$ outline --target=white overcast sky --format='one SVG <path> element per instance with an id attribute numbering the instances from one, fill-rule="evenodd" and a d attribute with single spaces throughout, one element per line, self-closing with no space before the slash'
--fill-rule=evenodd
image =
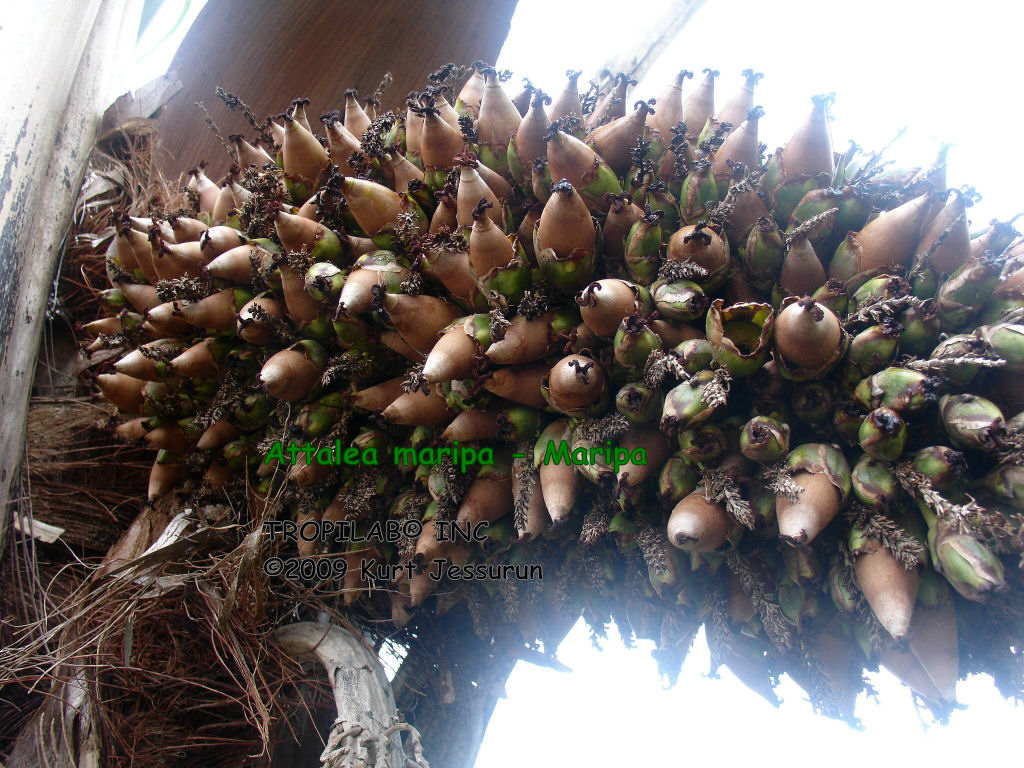
<path id="1" fill-rule="evenodd" d="M 718 103 L 739 86 L 741 70 L 751 66 L 764 74 L 756 99 L 765 109 L 760 136 L 772 149 L 783 142 L 808 111 L 810 95 L 835 91 L 833 135 L 837 149 L 852 138 L 869 149 L 883 146 L 905 125 L 909 129 L 887 156 L 906 166 L 930 162 L 940 142 L 950 142 L 949 185 L 972 184 L 984 196 L 971 217 L 976 228 L 994 217 L 1006 219 L 1023 210 L 1021 121 L 1024 99 L 1020 66 L 1024 15 L 1019 4 L 991 0 L 919 2 L 856 0 L 844 4 L 807 0 L 709 0 L 632 95 L 651 98 L 678 69 L 719 68 Z M 564 642 L 558 656 L 575 671 L 569 675 L 520 663 L 507 683 L 508 698 L 498 703 L 480 753 L 477 768 L 554 768 L 569 765 L 755 764 L 763 768 L 827 764 L 833 768 L 900 765 L 963 766 L 999 755 L 1019 761 L 1020 710 L 1001 698 L 988 678 L 976 677 L 959 684 L 958 695 L 967 708 L 955 713 L 947 727 L 924 727 L 908 693 L 888 672 L 873 678 L 881 703 L 861 698 L 857 712 L 865 727 L 861 732 L 812 714 L 802 690 L 786 679 L 780 688 L 783 706 L 774 709 L 721 669 L 721 679 L 708 679 L 709 656 L 702 634 L 698 637 L 675 688 L 663 690 L 647 643 L 626 651 L 613 633 L 600 652 L 594 649 L 582 624 Z M 558 0 L 520 0 L 508 39 L 497 64 L 515 72 L 514 87 L 524 75 L 551 94 L 561 89 L 566 68 L 583 69 L 588 78 L 607 56 L 668 5 L 668 0 Z M 179 34 L 140 59 L 129 86 L 138 86 L 165 71 Z M 161 23 L 140 44 L 140 51 L 150 51 L 161 36 L 154 31 L 178 18 L 171 1 Z M 189 22 L 204 3 L 192 2 Z"/>

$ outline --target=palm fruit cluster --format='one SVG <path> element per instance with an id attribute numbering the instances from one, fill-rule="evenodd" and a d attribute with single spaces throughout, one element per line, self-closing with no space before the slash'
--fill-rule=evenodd
<path id="1" fill-rule="evenodd" d="M 302 98 L 247 137 L 231 136 L 235 165 L 219 184 L 194 167 L 182 211 L 123 219 L 107 256 L 111 315 L 86 327 L 113 365 L 95 381 L 126 417 L 118 432 L 156 448 L 148 498 L 229 504 L 244 520 L 352 521 L 360 531 L 385 518 L 425 523 L 418 538 L 376 543 L 299 542 L 298 555 L 345 557 L 343 601 L 350 611 L 385 606 L 398 627 L 467 599 L 465 585 L 430 580 L 429 563 L 547 564 L 543 584 L 476 584 L 534 641 L 529 602 L 548 592 L 592 617 L 615 613 L 638 634 L 685 648 L 703 622 L 715 658 L 768 698 L 778 674 L 788 671 L 826 714 L 851 719 L 863 672 L 884 664 L 937 712 L 954 702 L 956 681 L 969 671 L 1016 668 L 1003 692 L 1020 694 L 1022 510 L 1024 506 L 1024 398 L 1016 381 L 1024 369 L 1024 242 L 1007 222 L 970 234 L 967 215 L 974 191 L 946 189 L 944 156 L 929 168 L 895 170 L 876 155 L 832 148 L 827 97 L 814 97 L 809 114 L 785 145 L 766 156 L 754 92 L 760 75 L 748 70 L 733 97 L 716 106 L 715 71 L 683 72 L 654 99 L 631 101 L 627 75 L 581 94 L 573 71 L 556 99 L 529 85 L 513 99 L 502 84 L 508 76 L 480 63 L 467 70 L 449 64 L 400 109 L 381 113 L 349 91 L 343 108 L 311 120 Z M 275 440 L 379 453 L 379 465 L 266 461 Z M 363 557 L 416 566 L 389 583 L 367 583 L 354 565 Z M 487 523 L 485 542 L 437 541 L 436 522 Z M 395 467 L 389 456 L 398 446 L 425 450 L 437 460 Z M 575 464 L 549 460 L 562 441 Z"/>

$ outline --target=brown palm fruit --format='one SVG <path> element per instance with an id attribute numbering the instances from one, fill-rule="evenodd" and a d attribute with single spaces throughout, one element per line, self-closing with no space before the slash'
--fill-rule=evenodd
<path id="1" fill-rule="evenodd" d="M 909 569 L 899 560 L 879 541 L 865 537 L 859 529 L 853 528 L 850 534 L 850 548 L 854 556 L 854 570 L 857 583 L 876 618 L 895 640 L 903 640 L 909 637 L 915 604 L 921 580 L 919 568 L 915 567 Z"/>
<path id="2" fill-rule="evenodd" d="M 796 380 L 820 378 L 842 358 L 848 344 L 848 339 L 837 318 L 830 310 L 807 297 L 785 302 L 775 321 L 774 338 L 776 363 L 784 376 Z"/>
<path id="3" fill-rule="evenodd" d="M 720 109 L 716 115 L 718 121 L 731 123 L 735 126 L 740 126 L 743 121 L 747 119 L 750 112 L 754 107 L 754 90 L 759 80 L 763 77 L 762 73 L 755 72 L 751 69 L 747 69 L 742 72 L 744 80 L 742 87 L 732 95 Z"/>
<path id="4" fill-rule="evenodd" d="M 569 117 L 573 117 L 580 121 L 584 120 L 577 84 L 581 72 L 577 70 L 568 70 L 566 73 L 567 81 L 565 86 L 554 101 L 549 112 L 550 120 L 555 121 L 562 120 Z"/>
<path id="5" fill-rule="evenodd" d="M 435 426 L 444 423 L 450 419 L 450 411 L 446 400 L 436 387 L 431 387 L 429 393 L 425 393 L 421 390 L 413 390 L 402 394 L 390 403 L 383 411 L 382 416 L 388 423 L 407 426 Z"/>
<path id="6" fill-rule="evenodd" d="M 802 490 L 798 493 L 778 495 L 776 501 L 776 513 L 780 538 L 788 544 L 795 546 L 807 546 L 835 517 L 851 489 L 851 470 L 844 456 L 834 447 L 821 443 L 803 444 L 793 450 L 787 458 L 786 467 L 792 474 L 792 482 Z"/>
<path id="7" fill-rule="evenodd" d="M 590 135 L 587 140 L 599 155 L 618 176 L 624 175 L 632 164 L 631 151 L 644 133 L 648 116 L 654 112 L 654 108 L 645 101 L 637 101 L 632 113 L 612 121 L 595 129 Z"/>
<path id="8" fill-rule="evenodd" d="M 723 546 L 736 529 L 736 524 L 727 513 L 723 504 L 706 499 L 704 486 L 698 485 L 696 489 L 681 500 L 672 510 L 667 525 L 668 540 L 677 548 L 693 552 L 710 552 Z"/>
<path id="9" fill-rule="evenodd" d="M 301 400 L 310 395 L 319 384 L 322 371 L 326 363 L 326 351 L 314 341 L 307 340 L 298 343 L 294 347 L 282 350 L 270 357 L 260 370 L 259 379 L 270 395 L 279 399 L 293 401 Z"/>
<path id="10" fill-rule="evenodd" d="M 677 73 L 658 95 L 656 101 L 657 109 L 648 119 L 648 126 L 664 147 L 668 147 L 673 137 L 672 129 L 676 127 L 683 119 L 682 87 L 685 79 L 693 77 L 691 72 L 684 70 Z"/>
<path id="11" fill-rule="evenodd" d="M 442 118 L 438 109 L 434 104 L 434 97 L 428 97 L 426 106 L 417 107 L 423 119 L 419 148 L 425 172 L 431 170 L 445 170 L 453 167 L 454 157 L 464 152 L 466 141 L 459 129 L 453 126 Z"/>
<path id="12" fill-rule="evenodd" d="M 683 226 L 672 235 L 667 245 L 666 258 L 671 261 L 691 263 L 707 272 L 707 276 L 695 280 L 706 290 L 712 290 L 723 282 L 730 266 L 729 247 L 721 232 L 711 225 L 703 221 L 696 224 Z"/>
<path id="13" fill-rule="evenodd" d="M 714 113 L 714 79 L 718 76 L 719 71 L 708 68 L 703 69 L 704 77 L 683 100 L 682 111 L 682 120 L 686 126 L 686 135 L 694 144 L 703 131 L 708 120 Z"/>
<path id="14" fill-rule="evenodd" d="M 829 267 L 829 276 L 846 281 L 852 291 L 870 277 L 890 269 L 905 266 L 910 260 L 917 246 L 934 194 L 929 192 L 919 196 L 890 211 L 884 212 L 870 221 L 858 232 L 849 232 L 837 248 Z"/>
<path id="15" fill-rule="evenodd" d="M 724 198 L 728 191 L 736 164 L 741 163 L 749 167 L 757 166 L 760 155 L 760 146 L 758 140 L 758 122 L 764 113 L 762 107 L 751 107 L 739 122 L 734 123 L 737 127 L 729 133 L 715 153 L 712 163 L 711 170 L 717 184 L 720 197 Z"/>
<path id="16" fill-rule="evenodd" d="M 605 376 L 603 370 L 594 360 L 582 355 L 569 355 L 558 361 L 550 370 L 542 386 L 544 394 L 550 405 L 560 412 L 570 416 L 579 416 L 591 411 L 601 402 L 606 393 Z"/>
<path id="17" fill-rule="evenodd" d="M 477 172 L 477 162 L 475 157 L 470 153 L 456 157 L 456 165 L 460 170 L 460 177 L 457 198 L 457 210 L 456 217 L 459 225 L 468 228 L 473 226 L 474 218 L 474 212 L 483 200 L 490 204 L 486 208 L 487 216 L 499 227 L 504 227 L 504 212 L 494 193 Z"/>
<path id="18" fill-rule="evenodd" d="M 406 342 L 422 356 L 426 356 L 437 341 L 439 333 L 459 316 L 458 310 L 451 304 L 443 299 L 425 295 L 410 295 L 380 291 L 379 296 L 379 304 L 387 316 L 390 323 Z"/>
<path id="19" fill-rule="evenodd" d="M 513 510 L 514 498 L 512 491 L 512 464 L 510 454 L 504 451 L 495 453 L 494 464 L 484 464 L 463 497 L 456 516 L 456 523 L 474 525 L 482 522 L 493 523 Z"/>
<path id="20" fill-rule="evenodd" d="M 344 92 L 345 103 L 343 120 L 345 128 L 353 135 L 360 138 L 367 130 L 372 120 L 359 103 L 357 96 L 358 92 L 354 89 L 349 89 Z"/>
<path id="21" fill-rule="evenodd" d="M 622 191 L 615 174 L 593 149 L 578 139 L 553 126 L 545 137 L 547 144 L 547 173 L 553 181 L 564 179 L 580 192 L 587 204 L 595 208 L 600 213 L 605 213 L 608 209 L 609 205 L 604 196 L 609 193 L 618 194 Z"/>
<path id="22" fill-rule="evenodd" d="M 605 279 L 592 283 L 577 294 L 576 301 L 580 306 L 580 311 L 584 324 L 599 336 L 608 338 L 614 336 L 624 318 L 635 315 L 640 305 L 640 292 L 636 285 L 625 280 Z"/>
<path id="23" fill-rule="evenodd" d="M 318 179 L 329 164 L 329 157 L 327 151 L 310 131 L 294 118 L 292 114 L 287 112 L 283 115 L 285 122 L 285 132 L 282 150 L 283 169 L 286 175 L 303 187 L 302 200 L 312 192 Z"/>

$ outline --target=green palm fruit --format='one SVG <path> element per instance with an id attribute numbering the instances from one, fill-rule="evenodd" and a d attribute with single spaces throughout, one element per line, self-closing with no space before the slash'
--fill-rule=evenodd
<path id="1" fill-rule="evenodd" d="M 404 197 L 412 203 L 411 209 L 417 214 L 427 218 L 426 213 L 432 212 L 436 206 L 437 202 L 433 195 L 434 190 L 426 185 L 423 180 L 417 179 L 410 179 L 407 183 Z"/>
<path id="2" fill-rule="evenodd" d="M 332 299 L 336 301 L 341 291 L 347 272 L 328 262 L 319 262 L 313 264 L 306 273 L 305 280 L 306 291 L 318 301 L 326 302 Z"/>
<path id="3" fill-rule="evenodd" d="M 653 297 L 655 307 L 661 317 L 671 320 L 687 321 L 703 317 L 708 308 L 709 300 L 700 286 L 688 280 L 680 280 L 672 282 L 658 280 L 651 287 L 651 293 Z"/>
<path id="4" fill-rule="evenodd" d="M 837 163 L 833 180 L 836 186 L 841 186 L 845 184 L 852 184 L 863 173 L 867 156 L 856 142 L 851 140 L 848 149 L 842 153 L 837 153 Z"/>
<path id="5" fill-rule="evenodd" d="M 700 474 L 697 466 L 680 453 L 676 452 L 670 456 L 660 471 L 658 482 L 658 496 L 666 506 L 673 507 L 683 498 L 693 492 L 699 482 Z"/>
<path id="6" fill-rule="evenodd" d="M 881 302 L 906 296 L 910 293 L 911 286 L 904 278 L 887 275 L 881 275 L 870 279 L 860 285 L 850 298 L 849 312 L 855 313 L 867 307 Z"/>
<path id="7" fill-rule="evenodd" d="M 913 469 L 920 474 L 937 490 L 946 490 L 953 487 L 965 473 L 967 468 L 966 456 L 962 453 L 945 446 L 930 446 L 917 450 L 911 458 Z"/>
<path id="8" fill-rule="evenodd" d="M 689 559 L 683 551 L 671 545 L 666 541 L 659 541 L 659 547 L 662 557 L 657 561 L 660 567 L 655 566 L 653 558 L 647 564 L 649 581 L 659 597 L 672 603 L 685 604 L 685 587 L 688 581 Z"/>
<path id="9" fill-rule="evenodd" d="M 688 460 L 696 463 L 711 462 L 719 458 L 725 451 L 727 447 L 727 437 L 721 426 L 715 424 L 702 424 L 695 427 L 680 431 L 677 436 L 679 447 L 679 453 Z"/>
<path id="10" fill-rule="evenodd" d="M 693 224 L 707 216 L 706 207 L 709 203 L 717 203 L 719 199 L 717 186 L 711 168 L 711 162 L 704 160 L 699 160 L 691 164 L 689 171 L 682 184 L 681 193 L 679 204 L 682 222 L 688 224 Z"/>
<path id="11" fill-rule="evenodd" d="M 861 424 L 859 435 L 859 444 L 866 454 L 874 458 L 885 461 L 894 461 L 902 454 L 907 438 L 907 427 L 900 414 L 890 408 L 880 407 L 870 412 Z"/>
<path id="12" fill-rule="evenodd" d="M 99 291 L 99 298 L 105 310 L 112 313 L 117 313 L 123 309 L 130 308 L 129 302 L 120 288 L 111 288 Z"/>
<path id="13" fill-rule="evenodd" d="M 520 246 L 519 253 L 505 266 L 496 266 L 484 275 L 476 275 L 477 286 L 483 297 L 495 294 L 501 297 L 509 304 L 515 304 L 521 301 L 526 291 L 531 287 L 533 280 L 531 267 Z M 587 275 L 593 276 L 593 254 L 574 253 L 565 259 L 556 259 L 542 264 L 543 275 L 565 292 L 564 286 L 574 286 Z"/>
<path id="14" fill-rule="evenodd" d="M 785 257 L 786 250 L 785 243 L 775 220 L 770 217 L 760 217 L 747 236 L 745 247 L 740 252 L 740 263 L 752 286 L 759 290 L 765 290 L 775 283 Z"/>
<path id="15" fill-rule="evenodd" d="M 774 193 L 774 204 L 772 208 L 772 214 L 777 220 L 788 221 L 797 205 L 808 193 L 821 188 L 822 184 L 819 180 L 811 178 L 805 178 L 800 180 L 796 180 L 783 185 Z"/>
<path id="16" fill-rule="evenodd" d="M 932 351 L 930 356 L 930 360 L 949 360 L 949 364 L 943 369 L 942 374 L 947 380 L 959 387 L 964 387 L 968 385 L 981 368 L 978 364 L 955 361 L 956 358 L 985 356 L 988 345 L 976 335 L 959 334 L 947 338 L 938 343 Z"/>
<path id="17" fill-rule="evenodd" d="M 904 368 L 889 367 L 861 381 L 854 393 L 856 401 L 868 409 L 883 407 L 890 408 L 901 413 L 915 413 L 921 411 L 937 401 L 939 388 L 941 383 L 938 379 L 920 372 Z"/>
<path id="18" fill-rule="evenodd" d="M 236 408 L 232 417 L 232 421 L 240 429 L 244 431 L 253 430 L 263 425 L 273 410 L 275 404 L 273 399 L 263 394 L 251 394 L 246 396 Z"/>
<path id="19" fill-rule="evenodd" d="M 864 455 L 857 461 L 852 470 L 851 478 L 852 490 L 859 501 L 870 507 L 890 507 L 901 497 L 901 488 L 898 480 L 888 464 L 868 455 Z"/>
<path id="20" fill-rule="evenodd" d="M 491 399 L 491 395 L 480 395 L 477 391 L 478 380 L 473 376 L 472 378 L 458 379 L 439 383 L 437 388 L 439 393 L 443 396 L 449 409 L 456 412 L 472 408 L 485 406 Z"/>
<path id="21" fill-rule="evenodd" d="M 1024 510 L 1024 467 L 1013 464 L 1001 464 L 994 469 L 983 479 L 986 485 L 1001 501 L 1005 501 L 1018 510 Z"/>
<path id="22" fill-rule="evenodd" d="M 865 415 L 863 409 L 855 402 L 848 400 L 840 400 L 835 403 L 830 417 L 833 433 L 850 446 L 859 444 L 859 429 Z"/>
<path id="23" fill-rule="evenodd" d="M 301 332 L 303 338 L 316 341 L 322 344 L 329 343 L 336 338 L 335 328 L 330 319 L 322 316 L 311 319 L 302 327 Z"/>
<path id="24" fill-rule="evenodd" d="M 796 385 L 793 390 L 790 402 L 793 413 L 804 423 L 812 426 L 821 424 L 828 420 L 833 410 L 834 399 L 831 386 L 821 382 L 803 382 Z"/>
<path id="25" fill-rule="evenodd" d="M 811 219 L 832 209 L 836 209 L 838 214 L 838 204 L 842 196 L 840 190 L 832 188 L 810 190 L 803 196 L 790 215 L 787 225 L 787 232 L 790 232 Z M 808 237 L 817 251 L 819 245 L 827 240 L 832 233 L 834 220 L 828 220 L 823 227 Z"/>
<path id="26" fill-rule="evenodd" d="M 261 461 L 250 438 L 244 436 L 239 439 L 225 444 L 221 449 L 221 454 L 226 464 L 233 469 L 240 470 L 254 466 Z"/>
<path id="27" fill-rule="evenodd" d="M 614 358 L 617 363 L 628 369 L 642 367 L 652 352 L 661 347 L 661 341 L 648 324 L 640 315 L 632 315 L 621 322 L 613 340 Z"/>
<path id="28" fill-rule="evenodd" d="M 995 288 L 990 298 L 981 309 L 978 319 L 979 322 L 987 324 L 998 322 L 1006 311 L 1024 308 L 1024 270 L 1020 269 L 1021 263 L 1019 255 L 1007 259 L 1001 273 L 999 285 Z"/>
<path id="29" fill-rule="evenodd" d="M 545 203 L 551 197 L 551 187 L 553 183 L 547 157 L 538 157 L 532 161 L 531 170 L 531 187 L 533 195 L 541 204 Z"/>
<path id="30" fill-rule="evenodd" d="M 843 501 L 849 495 L 851 488 L 851 471 L 849 465 L 841 451 L 834 446 L 823 443 L 806 443 L 793 448 L 786 460 L 786 467 L 795 472 L 804 471 L 814 473 L 824 473 L 839 492 Z"/>
<path id="31" fill-rule="evenodd" d="M 892 316 L 883 316 L 882 321 L 877 325 L 870 326 L 853 337 L 846 358 L 847 365 L 853 367 L 859 375 L 855 378 L 858 380 L 880 370 L 895 359 L 900 346 L 903 330 L 903 326 Z"/>
<path id="32" fill-rule="evenodd" d="M 716 299 L 708 312 L 706 322 L 706 335 L 716 362 L 737 377 L 749 376 L 764 365 L 768 358 L 774 318 L 774 312 L 770 305 L 755 303 L 739 303 L 723 308 L 723 299 Z"/>
<path id="33" fill-rule="evenodd" d="M 917 298 L 924 300 L 934 299 L 939 287 L 942 282 L 943 276 L 935 270 L 929 267 L 915 269 L 911 278 L 911 294 Z"/>
<path id="34" fill-rule="evenodd" d="M 843 281 L 834 278 L 830 278 L 812 294 L 811 298 L 817 303 L 828 309 L 839 318 L 845 317 L 849 303 L 848 289 Z"/>
<path id="35" fill-rule="evenodd" d="M 623 386 L 616 395 L 615 402 L 617 411 L 632 422 L 637 423 L 647 423 L 660 417 L 663 405 L 664 395 L 660 389 L 651 387 L 641 382 L 630 382 Z"/>
<path id="36" fill-rule="evenodd" d="M 521 405 L 513 404 L 500 410 L 497 417 L 497 438 L 503 442 L 516 443 L 524 440 L 533 442 L 541 428 L 541 414 L 536 409 Z"/>
<path id="37" fill-rule="evenodd" d="M 375 451 L 378 456 L 388 456 L 393 446 L 392 440 L 385 431 L 376 428 L 368 427 L 361 430 L 351 440 L 350 445 L 358 450 L 360 454 L 369 451 Z"/>
<path id="38" fill-rule="evenodd" d="M 356 317 L 340 317 L 332 323 L 334 331 L 335 339 L 339 345 L 346 349 L 350 349 L 358 344 L 365 343 L 374 337 L 374 331 L 372 327 L 362 320 Z"/>
<path id="39" fill-rule="evenodd" d="M 303 435 L 308 439 L 320 437 L 328 433 L 340 417 L 343 410 L 347 407 L 346 394 L 341 392 L 333 392 L 304 407 L 296 420 L 296 425 L 303 431 Z"/>
<path id="40" fill-rule="evenodd" d="M 646 210 L 662 214 L 662 230 L 670 232 L 674 231 L 680 225 L 679 212 L 679 203 L 669 190 L 664 181 L 651 181 L 638 191 L 638 197 L 643 203 L 642 207 Z"/>
<path id="41" fill-rule="evenodd" d="M 737 123 L 719 119 L 710 115 L 697 138 L 697 146 L 718 149 L 724 141 L 724 139 L 733 129 L 738 127 Z M 763 108 L 756 117 L 763 117 Z"/>
<path id="42" fill-rule="evenodd" d="M 642 218 L 633 224 L 627 237 L 624 261 L 631 277 L 640 284 L 647 286 L 654 282 L 659 268 L 663 233 L 661 223 L 663 212 L 648 210 Z"/>
<path id="43" fill-rule="evenodd" d="M 850 468 L 843 454 L 837 447 L 823 443 L 804 443 L 793 449 L 786 458 L 786 468 L 792 472 L 823 473 L 840 493 L 843 499 L 850 493 Z"/>
<path id="44" fill-rule="evenodd" d="M 764 538 L 772 538 L 778 535 L 775 510 L 776 495 L 762 483 L 752 483 L 745 491 L 751 510 L 755 516 L 755 531 Z"/>
<path id="45" fill-rule="evenodd" d="M 785 615 L 796 624 L 798 628 L 803 628 L 809 623 L 822 614 L 824 609 L 821 602 L 819 590 L 809 589 L 783 579 L 779 584 L 778 591 L 779 605 Z"/>
<path id="46" fill-rule="evenodd" d="M 403 373 L 406 367 L 406 360 L 394 350 L 372 343 L 372 339 L 364 343 L 356 344 L 331 360 L 331 367 L 327 369 L 326 374 L 334 370 L 344 374 L 350 381 L 363 385 L 376 382 Z"/>
<path id="47" fill-rule="evenodd" d="M 834 204 L 839 209 L 834 224 L 832 237 L 833 241 L 837 235 L 851 231 L 859 231 L 866 224 L 872 209 L 872 197 L 856 185 L 850 185 L 842 187 Z M 837 244 L 828 243 L 824 251 L 828 253 L 834 253 Z"/>
<path id="48" fill-rule="evenodd" d="M 986 343 L 994 355 L 1006 361 L 1003 371 L 1024 372 L 1024 325 L 1012 323 L 999 323 L 977 329 L 976 334 Z"/>
<path id="49" fill-rule="evenodd" d="M 715 378 L 715 374 L 709 370 L 702 370 L 689 379 L 670 390 L 666 395 L 660 425 L 663 432 L 673 437 L 680 429 L 684 430 L 698 425 L 709 419 L 717 409 L 717 405 L 710 405 L 704 401 L 705 390 Z"/>
<path id="50" fill-rule="evenodd" d="M 983 601 L 988 597 L 989 593 L 1002 590 L 1006 585 L 1004 568 L 1001 562 L 986 546 L 970 535 L 956 533 L 947 527 L 943 527 L 936 533 L 933 547 L 937 568 L 961 596 L 973 601 Z"/>
<path id="51" fill-rule="evenodd" d="M 979 310 L 987 301 L 998 284 L 1002 261 L 998 256 L 987 252 L 979 256 L 971 258 L 951 275 L 939 288 L 935 296 L 937 311 L 944 331 L 951 332 L 956 331 L 966 326 L 977 314 Z"/>
<path id="52" fill-rule="evenodd" d="M 902 313 L 901 320 L 903 327 L 903 332 L 900 338 L 900 348 L 903 353 L 919 357 L 929 354 L 934 348 L 939 339 L 941 324 L 937 315 L 934 300 L 927 299 L 916 306 L 909 307 Z"/>
<path id="53" fill-rule="evenodd" d="M 740 433 L 740 451 L 747 458 L 758 463 L 767 464 L 780 460 L 789 453 L 790 443 L 790 428 L 787 424 L 769 416 L 756 416 L 744 424 Z"/>
<path id="54" fill-rule="evenodd" d="M 690 339 L 678 345 L 674 350 L 677 358 L 687 374 L 693 375 L 710 367 L 713 360 L 714 352 L 709 342 L 705 339 Z"/>
<path id="55" fill-rule="evenodd" d="M 996 449 L 999 436 L 1005 432 L 1005 420 L 998 406 L 986 399 L 972 394 L 945 395 L 939 402 L 939 414 L 943 425 L 955 444 L 972 449 L 990 451 Z"/>
<path id="56" fill-rule="evenodd" d="M 859 590 L 855 584 L 843 577 L 843 571 L 833 566 L 828 573 L 828 590 L 833 603 L 840 612 L 848 616 L 856 614 L 859 605 L 860 595 Z"/>

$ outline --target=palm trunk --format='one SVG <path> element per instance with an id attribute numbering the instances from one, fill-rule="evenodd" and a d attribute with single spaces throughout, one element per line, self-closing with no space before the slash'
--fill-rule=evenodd
<path id="1" fill-rule="evenodd" d="M 13 501 L 23 495 L 20 482 L 28 403 L 43 322 L 54 275 L 100 118 L 116 87 L 113 77 L 123 51 L 132 51 L 141 5 L 140 0 L 94 0 L 69 4 L 63 0 L 40 0 L 27 11 L 6 15 L 0 41 L 10 68 L 0 83 L 0 104 L 4 105 L 6 118 L 0 125 L 0 412 L 0 551 L 4 550 L 12 518 Z"/>

